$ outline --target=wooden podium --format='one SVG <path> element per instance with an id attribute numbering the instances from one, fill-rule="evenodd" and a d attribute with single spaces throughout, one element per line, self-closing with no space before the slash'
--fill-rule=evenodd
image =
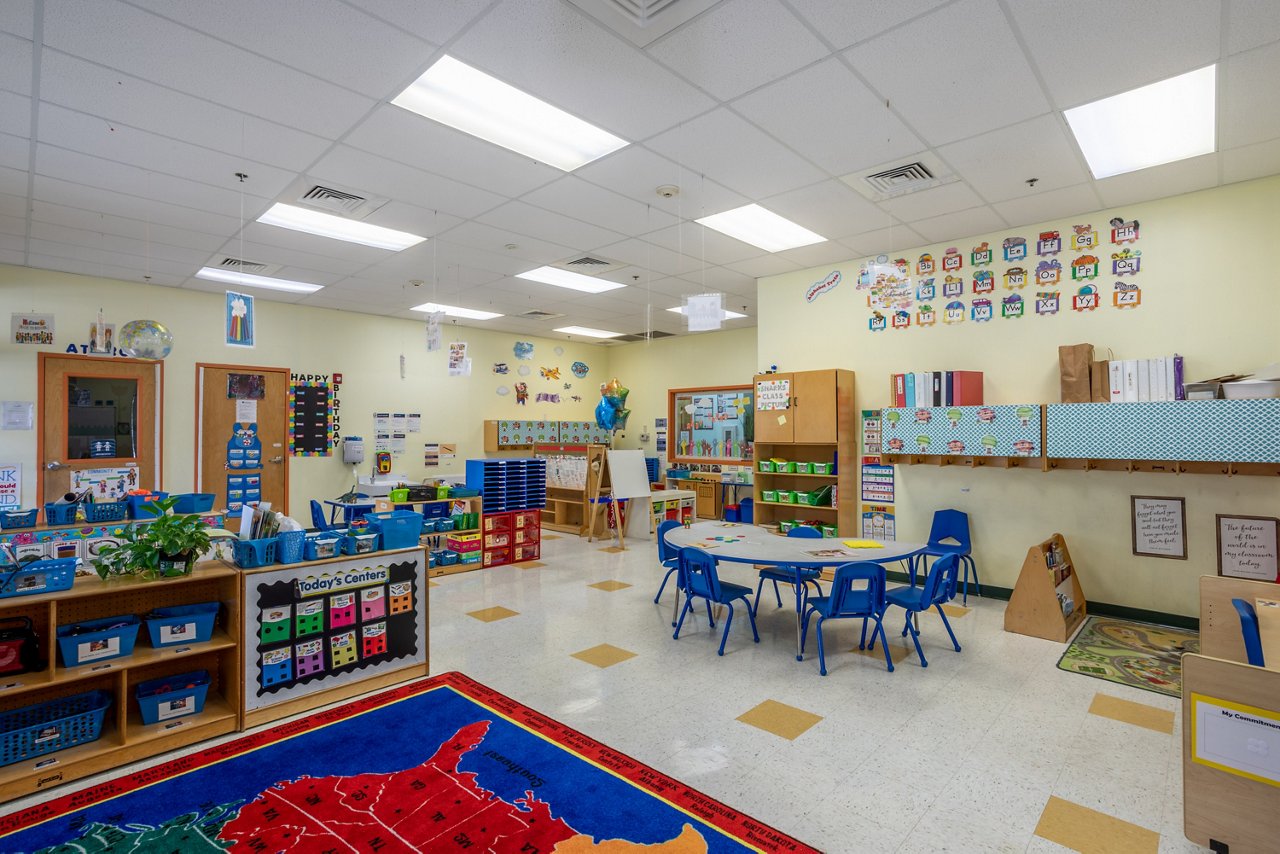
<path id="1" fill-rule="evenodd" d="M 1049 539 L 1030 548 L 1005 611 L 1004 628 L 1008 631 L 1065 643 L 1072 635 L 1086 616 L 1086 602 L 1075 567 L 1062 535 L 1055 532 Z"/>

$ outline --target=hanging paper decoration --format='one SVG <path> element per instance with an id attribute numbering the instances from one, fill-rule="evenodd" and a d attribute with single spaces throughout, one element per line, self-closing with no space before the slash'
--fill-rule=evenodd
<path id="1" fill-rule="evenodd" d="M 887 318 L 879 311 L 874 311 L 872 317 L 869 321 L 869 329 L 873 332 L 884 331 L 887 327 Z"/>
<path id="2" fill-rule="evenodd" d="M 958 249 L 954 247 L 950 247 L 945 251 L 942 261 L 942 268 L 944 272 L 952 272 L 960 270 L 963 266 L 963 259 Z"/>
<path id="3" fill-rule="evenodd" d="M 1090 224 L 1072 225 L 1073 233 L 1071 239 L 1071 249 L 1078 251 L 1082 251 L 1092 249 L 1097 246 L 1097 233 Z"/>
<path id="4" fill-rule="evenodd" d="M 686 296 L 684 310 L 688 332 L 719 330 L 722 326 L 725 315 L 723 305 L 724 295 L 719 293 Z"/>
<path id="5" fill-rule="evenodd" d="M 943 297 L 955 297 L 963 294 L 965 283 L 962 277 L 947 275 L 943 282 Z"/>
<path id="6" fill-rule="evenodd" d="M 911 312 L 904 310 L 899 310 L 894 312 L 892 319 L 891 324 L 894 329 L 905 329 L 910 327 L 911 323 Z"/>
<path id="7" fill-rule="evenodd" d="M 1091 311 L 1097 309 L 1099 304 L 1097 288 L 1091 284 L 1086 284 L 1078 290 L 1072 301 L 1072 309 L 1078 312 Z"/>
<path id="8" fill-rule="evenodd" d="M 1059 312 L 1060 298 L 1060 292 L 1041 292 L 1036 295 L 1035 311 L 1037 315 L 1055 315 Z"/>
<path id="9" fill-rule="evenodd" d="M 917 313 L 917 326 L 933 326 L 936 322 L 936 313 L 931 305 L 922 304 Z"/>
<path id="10" fill-rule="evenodd" d="M 993 293 L 995 289 L 994 274 L 988 270 L 983 270 L 975 272 L 973 280 L 973 292 L 977 294 Z"/>
<path id="11" fill-rule="evenodd" d="M 975 266 L 989 265 L 992 261 L 992 250 L 987 242 L 983 242 L 976 247 L 974 247 L 971 253 L 971 264 Z"/>
<path id="12" fill-rule="evenodd" d="M 1026 242 L 1024 238 L 1015 236 L 1004 239 L 1003 244 L 1002 243 L 1004 260 L 1010 262 L 1022 260 L 1026 258 L 1027 254 Z"/>
<path id="13" fill-rule="evenodd" d="M 1003 318 L 1022 318 L 1024 311 L 1024 301 L 1020 294 L 1015 293 L 1005 297 L 1001 301 L 1001 314 Z"/>
<path id="14" fill-rule="evenodd" d="M 574 376 L 580 379 L 585 377 L 589 371 L 589 366 L 580 361 L 576 361 L 572 364 L 570 369 Z"/>
<path id="15" fill-rule="evenodd" d="M 1084 255 L 1074 259 L 1071 263 L 1071 277 L 1073 281 L 1084 281 L 1096 278 L 1098 274 L 1099 260 L 1096 256 L 1090 255 Z"/>
<path id="16" fill-rule="evenodd" d="M 1003 275 L 1005 289 L 1016 290 L 1023 288 L 1027 283 L 1027 269 L 1020 267 L 1012 267 L 1007 269 Z"/>
<path id="17" fill-rule="evenodd" d="M 1114 283 L 1113 298 L 1113 306 L 1121 309 L 1138 307 L 1141 303 L 1141 290 L 1136 282 L 1122 282 L 1118 281 Z"/>
<path id="18" fill-rule="evenodd" d="M 540 368 L 540 374 L 543 379 L 552 380 L 558 380 L 560 377 L 560 370 L 558 366 L 553 368 L 545 367 Z"/>
<path id="19" fill-rule="evenodd" d="M 930 254 L 926 253 L 921 255 L 917 263 L 916 269 L 917 275 L 929 275 L 935 272 L 935 267 L 933 259 Z"/>
<path id="20" fill-rule="evenodd" d="M 1062 250 L 1061 236 L 1059 231 L 1055 230 L 1040 232 L 1037 242 L 1036 252 L 1038 256 L 1044 257 L 1058 254 Z"/>
<path id="21" fill-rule="evenodd" d="M 225 344 L 229 346 L 247 347 L 252 348 L 255 342 L 255 327 L 254 296 L 227 291 L 225 295 Z M 124 350 L 123 336 L 124 330 L 122 330 L 120 346 Z"/>
<path id="22" fill-rule="evenodd" d="M 534 346 L 531 342 L 517 341 L 513 347 L 513 353 L 517 359 L 524 360 L 531 359 L 534 351 Z"/>
<path id="23" fill-rule="evenodd" d="M 947 304 L 944 311 L 944 323 L 949 325 L 964 322 L 966 314 L 966 304 L 958 299 Z"/>
<path id="24" fill-rule="evenodd" d="M 971 317 L 974 322 L 983 322 L 990 321 L 993 316 L 993 307 L 990 299 L 983 298 L 973 299 L 971 311 Z"/>
<path id="25" fill-rule="evenodd" d="M 127 357 L 155 361 L 160 361 L 167 357 L 173 349 L 174 337 L 164 325 L 152 320 L 134 320 L 122 325 L 118 339 L 118 351 Z M 248 343 L 242 346 L 252 346 L 252 337 Z"/>
<path id="26" fill-rule="evenodd" d="M 518 405 L 526 405 L 528 397 L 528 387 L 526 383 L 518 382 L 513 386 L 516 397 L 516 401 Z"/>
<path id="27" fill-rule="evenodd" d="M 442 346 L 442 326 L 445 316 L 444 311 L 428 312 L 425 332 L 426 340 L 426 351 L 431 352 L 440 350 Z"/>
<path id="28" fill-rule="evenodd" d="M 598 427 L 603 430 L 609 431 L 625 429 L 626 423 L 630 410 L 625 407 L 626 399 L 630 390 L 621 385 L 616 377 L 609 382 L 600 386 L 601 398 L 595 409 L 596 421 Z"/>
<path id="29" fill-rule="evenodd" d="M 1036 285 L 1042 287 L 1055 285 L 1059 283 L 1061 279 L 1062 267 L 1061 263 L 1056 258 L 1039 262 L 1036 268 Z"/>
<path id="30" fill-rule="evenodd" d="M 1137 220 L 1127 221 L 1120 217 L 1110 219 L 1111 231 L 1111 242 L 1116 245 L 1137 242 L 1139 238 L 1139 224 Z"/>
<path id="31" fill-rule="evenodd" d="M 1132 250 L 1127 247 L 1111 255 L 1113 262 L 1113 275 L 1132 275 L 1140 272 L 1141 250 Z"/>
<path id="32" fill-rule="evenodd" d="M 505 362 L 497 362 L 493 364 L 492 372 L 495 374 L 504 375 L 509 374 L 509 365 Z"/>
<path id="33" fill-rule="evenodd" d="M 805 297 L 806 301 L 811 303 L 823 294 L 832 290 L 841 282 L 842 278 L 840 271 L 834 271 L 825 278 L 818 282 L 813 283 L 806 291 Z M 865 264 L 859 275 L 859 288 L 863 287 L 862 282 L 864 275 L 867 279 L 867 284 L 870 284 L 870 278 Z"/>

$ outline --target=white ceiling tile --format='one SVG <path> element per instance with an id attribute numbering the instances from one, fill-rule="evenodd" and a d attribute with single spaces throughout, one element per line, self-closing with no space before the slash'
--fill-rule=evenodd
<path id="1" fill-rule="evenodd" d="M 1277 90 L 1276 81 L 1280 76 L 1280 42 L 1228 58 L 1220 72 L 1224 74 L 1224 101 L 1219 107 L 1219 145 L 1224 148 L 1234 148 L 1280 137 L 1280 94 Z"/>
<path id="2" fill-rule="evenodd" d="M 1226 48 L 1228 53 L 1235 53 L 1263 45 L 1280 39 L 1280 20 L 1274 0 L 1231 0 L 1228 9 L 1227 36 Z"/>
<path id="3" fill-rule="evenodd" d="M 798 248 L 779 253 L 788 259 L 797 263 L 803 268 L 828 265 L 847 260 L 851 257 L 850 249 L 841 242 L 828 241 L 823 243 Z"/>
<path id="4" fill-rule="evenodd" d="M 23 196 L 27 195 L 28 179 L 28 174 L 25 168 L 16 169 L 14 168 L 0 167 L 0 193 L 16 196 Z"/>
<path id="5" fill-rule="evenodd" d="M 743 274 L 759 278 L 766 276 L 775 275 L 800 269 L 801 265 L 777 254 L 773 254 L 741 262 L 725 265 L 730 269 Z"/>
<path id="6" fill-rule="evenodd" d="M 950 0 L 896 0 L 892 2 L 852 3 L 847 0 L 791 0 L 791 5 L 819 31 L 822 37 L 839 49 L 864 41 L 944 4 Z"/>
<path id="7" fill-rule="evenodd" d="M 451 0 L 426 4 L 418 0 L 360 0 L 359 5 L 366 13 L 377 16 L 419 38 L 435 44 L 445 44 L 473 19 L 492 5 L 492 0 Z"/>
<path id="8" fill-rule="evenodd" d="M 0 247 L 0 263 L 8 264 L 16 266 L 27 266 L 27 257 L 24 250 L 16 248 L 4 247 Z"/>
<path id="9" fill-rule="evenodd" d="M 833 179 L 787 192 L 762 200 L 762 206 L 799 224 L 829 239 L 859 233 L 886 226 L 893 222 L 893 217 L 881 210 L 842 181 Z"/>
<path id="10" fill-rule="evenodd" d="M 14 234 L 7 232 L 0 232 L 0 250 L 19 253 L 20 257 L 25 254 L 26 242 L 25 236 L 21 234 Z M 20 259 L 17 263 L 23 263 Z"/>
<path id="11" fill-rule="evenodd" d="M 274 265 L 280 265 L 282 269 L 267 275 L 279 278 L 291 278 L 284 271 L 285 267 L 317 273 L 323 273 L 331 280 L 361 271 L 370 266 L 362 260 L 342 258 L 262 243 L 252 239 L 247 235 L 243 245 L 238 238 L 229 239 L 202 260 L 201 266 L 218 266 L 224 257 L 230 257 Z M 314 281 L 311 277 L 305 276 L 301 280 Z M 258 225 L 259 230 L 269 227 Z"/>
<path id="12" fill-rule="evenodd" d="M 208 256 L 203 249 L 168 245 L 154 240 L 148 241 L 145 235 L 130 237 L 35 221 L 31 227 L 31 236 L 42 240 L 82 246 L 91 251 L 99 249 L 143 259 L 149 258 L 172 262 L 187 267 L 202 265 Z"/>
<path id="13" fill-rule="evenodd" d="M 394 253 L 387 250 L 324 237 L 248 220 L 243 228 L 244 250 L 253 260 L 266 263 L 294 263 L 319 269 L 333 269 L 347 272 L 382 260 Z M 228 241 L 220 250 L 236 256 L 240 243 L 239 230 L 234 230 L 228 234 Z M 252 247 L 278 254 L 278 258 L 254 258 Z M 295 258 L 291 262 L 284 259 Z"/>
<path id="14" fill-rule="evenodd" d="M 1010 225 L 1016 227 L 1038 223 L 1096 210 L 1103 206 L 1092 184 L 1085 183 L 1074 186 L 1052 190 L 993 204 L 993 206 Z"/>
<path id="15" fill-rule="evenodd" d="M 191 270 L 189 262 L 164 260 L 153 256 L 149 258 L 142 254 L 134 254 L 115 251 L 96 245 L 88 245 L 78 242 L 66 242 L 42 239 L 32 236 L 29 242 L 29 250 L 32 255 L 45 255 L 134 271 L 128 278 L 138 280 L 144 272 L 151 275 L 186 276 Z"/>
<path id="16" fill-rule="evenodd" d="M 559 0 L 507 0 L 479 21 L 447 49 L 451 54 L 580 118 L 635 143 L 712 107 L 713 101 L 577 9 Z"/>
<path id="17" fill-rule="evenodd" d="M 980 206 L 969 210 L 946 214 L 928 219 L 912 222 L 911 227 L 929 242 L 940 242 L 953 240 L 961 237 L 999 230 L 1006 225 L 1001 216 L 990 207 Z"/>
<path id="18" fill-rule="evenodd" d="M 630 146 L 603 159 L 576 170 L 576 176 L 677 217 L 690 218 L 733 208 L 748 203 L 746 198 L 697 173 L 642 146 Z M 679 188 L 679 195 L 669 198 L 660 197 L 655 190 L 662 185 L 673 185 Z"/>
<path id="19" fill-rule="evenodd" d="M 1265 142 L 1221 152 L 1223 183 L 1230 183 L 1268 176 L 1280 173 L 1280 140 L 1270 140 Z"/>
<path id="20" fill-rule="evenodd" d="M 1187 0 L 1156 9 L 1142 2 L 1113 2 L 1109 0 L 1075 0 L 1067 6 L 1052 0 L 1024 0 L 1006 4 L 1057 108 L 1069 108 L 1201 67 L 1216 60 L 1220 52 L 1221 0 Z M 1003 69 L 1007 58 L 1000 56 L 992 68 Z"/>
<path id="21" fill-rule="evenodd" d="M 916 152 L 923 147 L 921 141 L 838 58 L 830 58 L 740 98 L 731 105 L 750 120 L 832 174 L 844 174 Z"/>
<path id="22" fill-rule="evenodd" d="M 45 7 L 44 38 L 45 48 L 69 53 L 143 79 L 161 79 L 171 88 L 319 135 L 340 135 L 372 107 L 375 101 L 114 0 L 64 0 Z"/>
<path id="23" fill-rule="evenodd" d="M 0 33 L 0 89 L 23 95 L 30 95 L 32 82 L 32 44 L 29 38 L 22 38 L 4 33 Z"/>
<path id="24" fill-rule="evenodd" d="M 756 278 L 724 267 L 708 267 L 693 274 L 686 274 L 683 278 L 700 286 L 705 286 L 713 290 L 721 290 L 732 293 L 736 296 L 754 296 L 756 292 Z"/>
<path id="25" fill-rule="evenodd" d="M 1059 113 L 1045 115 L 1008 127 L 939 148 L 937 152 L 963 180 L 989 201 L 1000 201 L 1078 184 L 1091 178 L 1068 136 L 1069 131 Z M 1036 178 L 1034 187 L 1027 185 L 1026 180 Z"/>
<path id="26" fill-rule="evenodd" d="M 25 218 L 21 216 L 5 215 L 0 215 L 0 232 L 9 235 L 26 235 L 27 223 Z"/>
<path id="27" fill-rule="evenodd" d="M 586 250 L 615 242 L 621 237 L 619 233 L 541 209 L 520 201 L 511 201 L 476 218 L 480 222 L 495 228 L 508 231 L 513 235 L 512 242 L 519 242 L 516 236 L 527 236 L 554 243 L 570 246 L 578 250 Z"/>
<path id="28" fill-rule="evenodd" d="M 234 155 L 242 154 L 252 159 L 286 169 L 302 170 L 328 147 L 328 143 L 318 137 L 279 123 L 252 117 L 138 78 L 122 75 L 47 48 L 42 52 L 41 99 L 87 113 Z"/>
<path id="29" fill-rule="evenodd" d="M 648 53 L 720 100 L 729 100 L 809 64 L 826 55 L 828 49 L 786 7 L 773 0 L 727 0 L 648 47 Z"/>
<path id="30" fill-rule="evenodd" d="M 337 0 L 276 0 L 267 4 L 253 0 L 220 0 L 214 4 L 201 0 L 134 0 L 134 4 L 232 45 L 236 45 L 290 67 L 380 100 L 388 96 L 392 89 L 404 85 L 427 60 L 435 47 Z M 335 62 L 334 57 L 346 57 L 351 61 Z"/>
<path id="31" fill-rule="evenodd" d="M 649 141 L 648 146 L 697 174 L 701 174 L 751 198 L 762 198 L 796 187 L 816 182 L 825 176 L 814 167 L 737 115 L 724 108 L 719 108 Z M 707 214 L 719 212 L 710 209 Z"/>
<path id="32" fill-rule="evenodd" d="M 962 180 L 948 184 L 915 192 L 889 199 L 880 203 L 881 208 L 903 221 L 911 221 L 935 215 L 963 210 L 979 205 L 983 200 L 967 185 Z"/>
<path id="33" fill-rule="evenodd" d="M 7 216 L 12 216 L 26 218 L 28 206 L 25 192 L 20 195 L 0 192 L 0 214 Z"/>
<path id="34" fill-rule="evenodd" d="M 574 253 L 574 248 L 525 236 L 515 239 L 506 230 L 475 221 L 469 221 L 450 229 L 440 237 L 443 241 L 479 249 L 492 254 L 530 261 L 525 270 L 567 258 Z M 509 244 L 514 244 L 515 248 L 508 250 L 504 247 Z"/>
<path id="35" fill-rule="evenodd" d="M 42 222 L 79 229 L 89 232 L 109 234 L 132 239 L 150 240 L 168 245 L 211 252 L 224 242 L 225 237 L 203 230 L 177 228 L 166 223 L 152 222 L 115 215 L 106 215 L 91 211 L 37 200 L 32 205 L 32 222 Z"/>
<path id="36" fill-rule="evenodd" d="M 971 136 L 1048 111 L 1048 104 L 996 0 L 961 0 L 849 51 L 845 54 L 882 97 L 889 100 L 902 116 L 931 146 Z"/>
<path id="37" fill-rule="evenodd" d="M 8 0 L 0 5 L 0 31 L 24 37 L 29 40 L 33 37 L 34 27 L 33 0 Z"/>
<path id="38" fill-rule="evenodd" d="M 1107 207 L 1114 207 L 1177 195 L 1214 186 L 1218 183 L 1218 155 L 1211 154 L 1111 177 L 1095 182 L 1098 191 Z"/>
<path id="39" fill-rule="evenodd" d="M 614 244 L 599 247 L 597 251 L 609 258 L 631 264 L 656 274 L 671 276 L 686 272 L 699 266 L 695 260 L 689 257 L 642 240 L 628 239 Z M 642 282 L 647 280 L 642 277 Z"/>
<path id="40" fill-rule="evenodd" d="M 926 239 L 910 228 L 902 225 L 897 225 L 873 231 L 840 240 L 858 256 L 871 256 L 883 253 L 895 252 L 924 244 Z"/>
<path id="41" fill-rule="evenodd" d="M 563 175 L 562 171 L 389 104 L 381 106 L 346 137 L 345 142 L 353 147 L 382 156 L 417 169 L 428 170 L 466 184 L 506 195 L 517 196 L 550 182 Z"/>
<path id="42" fill-rule="evenodd" d="M 0 166 L 16 170 L 25 171 L 28 166 L 30 154 L 30 143 L 28 139 L 10 135 L 5 133 L 0 133 Z"/>
<path id="43" fill-rule="evenodd" d="M 669 250 L 680 252 L 693 259 L 699 266 L 717 265 L 754 258 L 764 254 L 763 250 L 696 223 L 687 221 L 681 227 L 674 226 L 649 234 L 645 239 Z"/>
<path id="44" fill-rule="evenodd" d="M 141 282 L 143 274 L 141 265 L 136 266 L 109 264 L 68 257 L 32 252 L 29 257 L 29 265 L 35 268 L 53 270 L 98 278 L 115 279 L 125 281 Z M 156 285 L 177 285 L 184 279 L 181 274 L 176 275 L 154 271 L 150 283 Z M 66 244 L 52 244 L 57 247 L 64 247 Z M 164 317 L 157 317 L 162 322 L 166 321 Z"/>
<path id="45" fill-rule="evenodd" d="M 434 232 L 442 233 L 464 221 L 462 218 L 453 216 L 442 211 L 438 211 L 400 201 L 392 200 L 367 217 L 365 221 L 380 226 L 395 229 L 430 238 Z"/>
<path id="46" fill-rule="evenodd" d="M 620 233 L 643 234 L 672 225 L 677 221 L 674 216 L 591 183 L 575 175 L 568 175 L 524 196 L 522 200 L 538 207 L 604 227 Z"/>
<path id="47" fill-rule="evenodd" d="M 0 91 L 0 125 L 6 133 L 27 139 L 30 135 L 30 122 L 31 102 L 28 97 L 5 91 Z"/>

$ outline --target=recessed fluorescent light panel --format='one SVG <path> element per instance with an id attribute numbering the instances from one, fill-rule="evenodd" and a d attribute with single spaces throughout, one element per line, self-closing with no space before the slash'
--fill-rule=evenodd
<path id="1" fill-rule="evenodd" d="M 725 309 L 722 309 L 722 320 L 745 318 L 746 314 L 740 313 Z M 668 311 L 683 314 L 687 313 L 685 305 L 673 307 L 667 309 Z"/>
<path id="2" fill-rule="evenodd" d="M 329 238 L 395 251 L 400 251 L 425 241 L 426 237 L 378 226 L 363 222 L 287 204 L 277 203 L 259 218 L 258 222 Z"/>
<path id="3" fill-rule="evenodd" d="M 562 333 L 603 339 L 620 337 L 623 333 L 614 332 L 578 326 L 567 326 L 553 330 Z"/>
<path id="4" fill-rule="evenodd" d="M 409 310 L 428 313 L 443 312 L 446 316 L 476 320 L 489 320 L 503 316 L 503 314 L 434 303 L 425 303 L 414 307 Z"/>
<path id="5" fill-rule="evenodd" d="M 625 284 L 618 283 L 548 266 L 546 266 L 515 275 L 519 278 L 590 293 L 599 293 L 625 287 Z"/>
<path id="6" fill-rule="evenodd" d="M 758 247 L 769 252 L 777 252 L 826 241 L 823 237 L 755 204 L 750 204 L 738 208 L 701 218 L 697 222 L 739 240 Z"/>
<path id="7" fill-rule="evenodd" d="M 451 57 L 444 56 L 390 103 L 565 171 L 571 171 L 627 145 L 627 141 L 611 134 Z"/>
<path id="8" fill-rule="evenodd" d="M 322 289 L 321 285 L 243 273 L 215 268 L 203 267 L 195 274 L 196 278 L 204 279 L 247 287 L 268 289 L 298 293 L 313 293 Z"/>
<path id="9" fill-rule="evenodd" d="M 1216 148 L 1216 66 L 1210 66 L 1065 111 L 1065 116 L 1095 178 L 1100 179 L 1214 152 Z"/>

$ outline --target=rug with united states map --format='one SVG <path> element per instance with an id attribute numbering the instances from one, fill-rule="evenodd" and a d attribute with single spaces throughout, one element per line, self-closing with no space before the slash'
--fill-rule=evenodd
<path id="1" fill-rule="evenodd" d="M 105 782 L 49 797 L 48 801 L 0 818 L 0 850 L 32 852 L 299 852 L 525 852 L 529 854 L 780 851 L 807 852 L 816 850 L 460 674 L 446 673 L 279 725 Z"/>

